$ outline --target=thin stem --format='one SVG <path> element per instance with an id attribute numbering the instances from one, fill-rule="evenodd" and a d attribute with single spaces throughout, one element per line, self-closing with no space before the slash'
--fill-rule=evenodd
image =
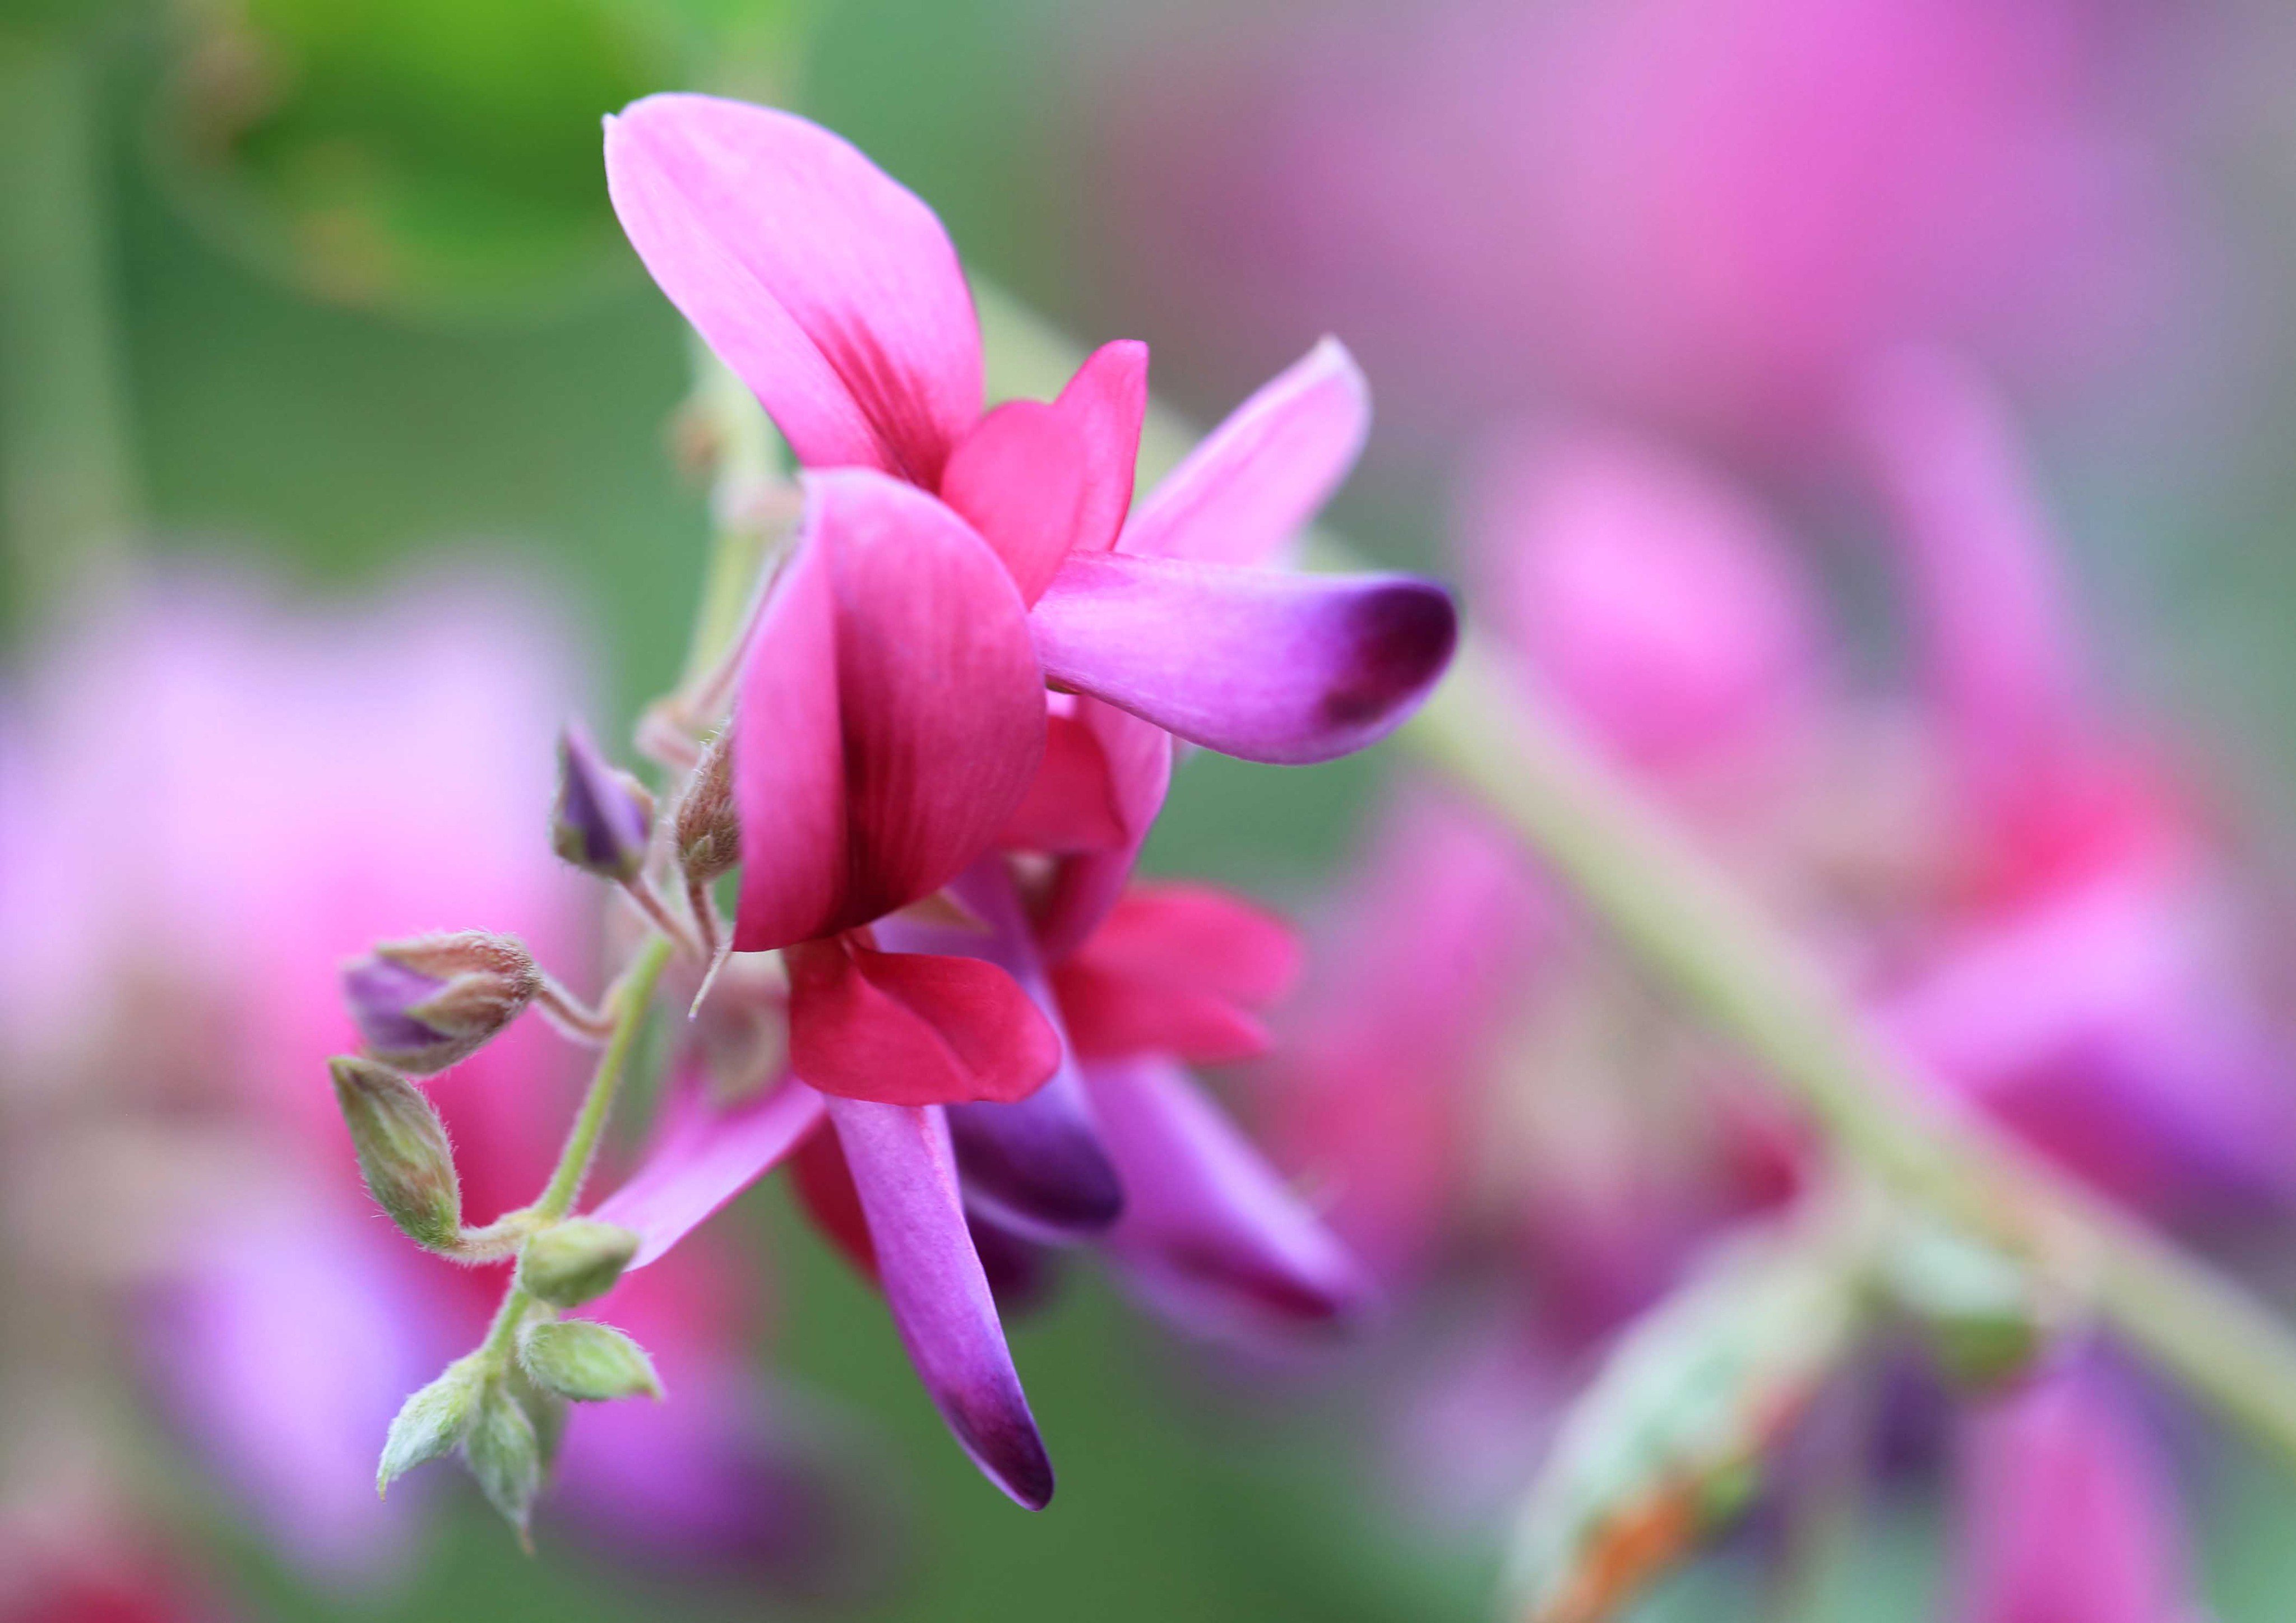
<path id="1" fill-rule="evenodd" d="M 623 882 L 621 888 L 649 921 L 683 953 L 706 963 L 710 954 L 694 928 L 673 913 L 650 878 L 643 875 Z"/>
<path id="2" fill-rule="evenodd" d="M 138 504 L 125 417 L 119 348 L 114 324 L 94 73 L 73 29 L 44 33 L 0 31 L 0 216 L 9 222 L 0 238 L 0 503 L 13 614 L 21 624 L 71 586 L 118 573 Z"/>
<path id="3" fill-rule="evenodd" d="M 550 1179 L 533 1209 L 539 1221 L 547 1224 L 568 1216 L 587 1176 L 646 1013 L 674 947 L 666 937 L 653 936 L 642 947 L 615 993 L 615 1024 Z"/>

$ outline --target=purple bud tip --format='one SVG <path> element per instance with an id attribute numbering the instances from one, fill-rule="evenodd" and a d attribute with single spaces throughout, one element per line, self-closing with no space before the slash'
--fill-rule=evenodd
<path id="1" fill-rule="evenodd" d="M 569 722 L 560 736 L 560 784 L 553 826 L 554 848 L 562 858 L 594 874 L 620 882 L 634 879 L 644 866 L 654 814 L 652 798 L 636 781 L 608 762 L 579 722 Z"/>
<path id="2" fill-rule="evenodd" d="M 379 945 L 370 955 L 345 965 L 342 975 L 346 1000 L 370 1057 L 416 1076 L 434 1074 L 469 1056 L 513 1021 L 540 988 L 540 975 L 525 949 L 514 939 L 469 930 Z"/>

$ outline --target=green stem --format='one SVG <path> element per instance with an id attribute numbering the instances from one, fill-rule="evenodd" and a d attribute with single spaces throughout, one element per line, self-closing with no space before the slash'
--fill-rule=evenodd
<path id="1" fill-rule="evenodd" d="M 675 948 L 668 938 L 655 934 L 643 946 L 615 992 L 614 1026 L 551 1177 L 533 1209 L 540 1224 L 547 1224 L 568 1216 L 593 1165 L 599 1143 L 656 988 Z"/>
<path id="2" fill-rule="evenodd" d="M 1447 678 L 1399 738 L 1476 796 L 1574 889 L 1584 907 L 1652 971 L 1734 1038 L 1812 1112 L 1838 1147 L 1896 1194 L 2073 1274 L 2118 1331 L 2167 1370 L 2296 1462 L 2296 1339 L 2283 1321 L 2240 1287 L 2029 1152 L 1980 1115 L 1956 1106 L 1946 1086 L 1880 1034 L 1855 1004 L 1744 891 L 1486 643 L 1469 635 Z M 992 286 L 975 283 L 998 392 L 1049 398 L 1082 357 L 1081 351 Z M 1177 418 L 1152 410 L 1144 444 L 1144 471 L 1170 463 L 1191 437 Z M 1318 537 L 1314 553 L 1324 568 L 1351 567 L 1346 549 Z"/>
<path id="3" fill-rule="evenodd" d="M 0 532 L 4 532 L 12 614 L 20 625 L 70 587 L 119 569 L 138 504 L 125 419 L 119 346 L 111 318 L 111 291 L 94 73 L 71 30 L 27 35 L 0 30 Z"/>

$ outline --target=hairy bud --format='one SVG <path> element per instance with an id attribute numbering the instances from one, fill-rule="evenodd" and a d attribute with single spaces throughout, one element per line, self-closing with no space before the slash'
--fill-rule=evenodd
<path id="1" fill-rule="evenodd" d="M 523 946 L 512 939 L 479 931 L 463 931 L 378 945 L 369 955 L 346 965 L 342 977 L 348 1003 L 371 1057 L 414 1075 L 433 1075 L 465 1059 L 511 1023 L 537 993 L 542 977 Z"/>
<path id="2" fill-rule="evenodd" d="M 554 1307 L 570 1307 L 594 1299 L 613 1287 L 636 1254 L 641 1237 L 630 1229 L 587 1218 L 570 1218 L 547 1227 L 529 1239 L 521 1253 L 517 1273 L 518 1283 L 537 1299 Z"/>
<path id="3" fill-rule="evenodd" d="M 544 1476 L 543 1449 L 531 1416 L 503 1376 L 485 1380 L 477 1400 L 474 1419 L 463 1442 L 464 1462 L 488 1501 L 512 1524 L 522 1544 L 530 1546 L 529 1530 L 533 1505 L 539 1494 Z"/>
<path id="4" fill-rule="evenodd" d="M 461 1234 L 461 1204 L 457 1177 L 446 1130 L 433 1105 L 410 1081 L 384 1065 L 355 1056 L 339 1056 L 331 1062 L 331 1070 L 340 1109 L 354 1142 L 361 1171 L 372 1196 L 404 1233 L 428 1250 L 453 1250 Z"/>
<path id="5" fill-rule="evenodd" d="M 1879 1276 L 1891 1305 L 1913 1320 L 1948 1377 L 1964 1385 L 1980 1389 L 2002 1385 L 2029 1370 L 2060 1324 L 2036 1271 L 2003 1251 L 1931 1222 L 1907 1222 L 1891 1237 L 1880 1263 Z"/>
<path id="6" fill-rule="evenodd" d="M 636 879 L 644 865 L 654 814 L 653 797 L 636 778 L 611 766 L 578 721 L 567 724 L 559 739 L 560 781 L 553 821 L 553 845 L 558 856 L 573 865 L 619 883 Z"/>
<path id="7" fill-rule="evenodd" d="M 660 1398 L 664 1392 L 648 1356 L 630 1337 L 609 1326 L 588 1321 L 543 1321 L 528 1326 L 519 1336 L 518 1355 L 523 1371 L 543 1389 L 576 1401 L 602 1401 L 643 1394 Z"/>
<path id="8" fill-rule="evenodd" d="M 444 1373 L 407 1399 L 390 1425 L 377 1471 L 378 1496 L 385 1494 L 390 1483 L 412 1469 L 446 1455 L 462 1442 L 474 1423 L 485 1377 L 479 1359 L 469 1356 L 449 1365 Z"/>
<path id="9" fill-rule="evenodd" d="M 730 727 L 711 742 L 678 805 L 674 829 L 678 862 L 690 888 L 707 886 L 738 864 L 742 848 L 731 783 L 732 733 Z"/>

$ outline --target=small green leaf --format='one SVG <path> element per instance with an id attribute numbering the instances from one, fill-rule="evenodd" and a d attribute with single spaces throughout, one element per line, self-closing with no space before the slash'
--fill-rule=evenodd
<path id="1" fill-rule="evenodd" d="M 641 1236 L 627 1228 L 587 1218 L 571 1218 L 543 1230 L 528 1242 L 520 1257 L 517 1282 L 536 1298 L 558 1307 L 572 1307 L 594 1299 L 611 1289 L 636 1254 Z"/>
<path id="2" fill-rule="evenodd" d="M 522 1547 L 531 1549 L 529 1529 L 532 1506 L 539 1492 L 543 1477 L 542 1451 L 531 1417 L 503 1379 L 486 1380 L 476 1406 L 475 1418 L 463 1443 L 464 1461 L 486 1497 L 515 1528 Z"/>
<path id="3" fill-rule="evenodd" d="M 663 1390 L 648 1356 L 632 1339 L 617 1330 L 591 1321 L 548 1321 L 529 1326 L 519 1336 L 520 1362 L 529 1375 L 544 1389 L 577 1401 L 600 1401 L 643 1394 L 660 1398 Z"/>
<path id="4" fill-rule="evenodd" d="M 449 1365 L 445 1372 L 406 1400 L 390 1425 L 377 1471 L 378 1496 L 385 1494 L 390 1484 L 406 1471 L 450 1452 L 469 1432 L 474 1419 L 482 1375 L 475 1359 L 467 1357 Z"/>

